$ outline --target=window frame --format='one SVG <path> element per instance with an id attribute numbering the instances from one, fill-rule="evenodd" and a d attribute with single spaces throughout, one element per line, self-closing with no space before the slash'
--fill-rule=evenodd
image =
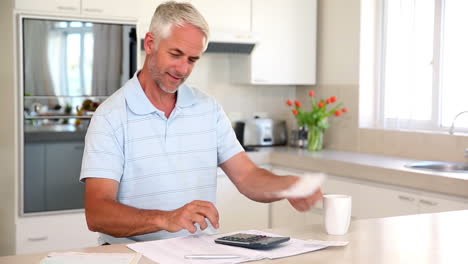
<path id="1" fill-rule="evenodd" d="M 432 86 L 431 119 L 422 121 L 417 120 L 390 118 L 385 118 L 385 67 L 387 26 L 387 2 L 393 0 L 378 0 L 375 9 L 377 26 L 375 27 L 374 52 L 375 56 L 374 63 L 375 67 L 374 74 L 376 88 L 375 95 L 376 102 L 375 109 L 376 113 L 374 123 L 377 128 L 392 130 L 401 130 L 420 131 L 440 133 L 441 132 L 447 132 L 451 127 L 442 125 L 442 116 L 441 79 L 442 77 L 441 66 L 443 55 L 443 36 L 444 6 L 445 0 L 434 0 L 434 25 L 433 48 L 432 73 Z M 457 128 L 457 131 L 468 133 L 468 129 L 464 128 Z"/>

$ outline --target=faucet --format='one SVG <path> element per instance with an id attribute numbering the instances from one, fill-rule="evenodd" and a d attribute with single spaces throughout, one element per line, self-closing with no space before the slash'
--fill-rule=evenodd
<path id="1" fill-rule="evenodd" d="M 454 131 L 454 128 L 456 127 L 454 127 L 456 119 L 461 115 L 465 113 L 468 113 L 468 111 L 461 111 L 463 112 L 459 112 L 454 118 L 452 122 L 451 126 L 449 130 L 449 134 L 452 135 L 453 135 Z M 466 155 L 466 152 L 465 153 Z"/>

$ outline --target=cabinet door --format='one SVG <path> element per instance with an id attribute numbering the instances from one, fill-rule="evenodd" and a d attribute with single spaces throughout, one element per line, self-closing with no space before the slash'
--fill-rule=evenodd
<path id="1" fill-rule="evenodd" d="M 401 215 L 417 214 L 418 212 L 417 198 L 416 194 L 401 191 L 389 188 L 386 188 L 371 184 L 366 184 L 362 182 L 343 178 L 345 177 L 330 176 L 325 184 L 324 191 L 325 193 L 334 194 L 346 194 L 352 196 L 352 216 L 356 218 L 368 218 L 385 217 Z"/>
<path id="2" fill-rule="evenodd" d="M 216 205 L 220 216 L 220 227 L 219 232 L 223 233 L 252 229 L 264 229 L 268 228 L 269 208 L 269 204 L 256 202 L 249 199 L 240 193 L 235 186 L 225 174 L 219 174 L 217 180 L 217 201 Z"/>
<path id="3" fill-rule="evenodd" d="M 468 199 L 457 198 L 453 197 L 437 197 L 433 195 L 426 193 L 425 195 L 421 195 L 418 199 L 419 207 L 419 213 L 433 213 L 449 211 L 460 210 L 468 210 Z"/>
<path id="4" fill-rule="evenodd" d="M 26 143 L 24 147 L 24 167 L 23 190 L 23 207 L 24 213 L 40 212 L 45 210 L 45 144 L 30 143 Z"/>
<path id="5" fill-rule="evenodd" d="M 238 0 L 234 1 L 230 0 L 218 0 L 214 1 L 200 0 L 191 0 L 190 2 L 200 11 L 208 23 L 212 32 L 216 31 L 229 32 L 250 32 L 250 0 Z"/>
<path id="6" fill-rule="evenodd" d="M 24 217 L 17 220 L 16 225 L 16 254 L 27 254 L 41 252 L 46 252 L 98 246 L 98 233 L 92 232 L 88 230 L 84 213 L 75 213 L 73 214 L 65 214 L 45 216 Z"/>
<path id="7" fill-rule="evenodd" d="M 294 0 L 290 1 L 278 0 L 252 0 L 252 31 L 259 34 L 259 40 L 251 55 L 251 78 L 253 83 L 278 84 L 315 84 L 316 68 L 316 48 L 317 0 Z"/>
<path id="8" fill-rule="evenodd" d="M 45 11 L 50 12 L 69 13 L 73 13 L 80 14 L 80 0 L 43 0 L 39 1 L 35 0 L 15 0 L 15 8 L 21 10 Z"/>
<path id="9" fill-rule="evenodd" d="M 81 168 L 81 164 L 84 147 L 84 143 L 80 142 L 65 142 L 63 143 L 54 143 L 46 144 L 46 192 L 45 196 L 47 210 L 61 210 L 83 208 L 84 206 L 84 184 L 80 183 L 79 179 Z"/>
<path id="10" fill-rule="evenodd" d="M 86 15 L 95 16 L 100 16 L 120 18 L 129 19 L 137 19 L 137 9 L 136 5 L 133 1 L 119 0 L 111 1 L 113 0 L 82 0 L 82 14 Z"/>

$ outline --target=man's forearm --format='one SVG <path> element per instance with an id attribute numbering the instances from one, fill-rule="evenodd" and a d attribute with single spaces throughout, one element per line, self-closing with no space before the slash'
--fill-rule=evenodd
<path id="1" fill-rule="evenodd" d="M 100 201 L 95 200 L 86 204 L 86 216 L 89 230 L 104 233 L 116 237 L 127 237 L 160 231 L 165 229 L 165 219 L 166 211 L 154 210 L 147 210 L 139 209 L 125 205 L 113 200 L 107 199 L 98 200 Z"/>
<path id="2" fill-rule="evenodd" d="M 298 178 L 294 176 L 279 176 L 274 174 L 267 170 L 257 167 L 252 169 L 239 181 L 237 185 L 240 192 L 249 198 L 255 201 L 262 202 L 272 202 L 282 199 L 275 196 L 275 193 L 284 190 L 288 188 L 298 180 Z"/>

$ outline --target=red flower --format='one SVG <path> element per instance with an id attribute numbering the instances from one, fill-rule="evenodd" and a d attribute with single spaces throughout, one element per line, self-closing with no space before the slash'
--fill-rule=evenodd
<path id="1" fill-rule="evenodd" d="M 292 106 L 293 102 L 291 100 L 287 100 L 286 103 L 288 106 Z"/>
<path id="2" fill-rule="evenodd" d="M 314 97 L 315 95 L 315 91 L 311 90 L 312 91 L 308 91 L 310 92 L 308 93 L 310 97 Z"/>
<path id="3" fill-rule="evenodd" d="M 331 99 L 327 99 L 326 102 L 326 104 L 330 104 L 331 103 Z"/>
<path id="4" fill-rule="evenodd" d="M 294 103 L 295 103 L 296 107 L 301 107 L 302 106 L 301 102 L 300 102 L 296 100 Z"/>
<path id="5" fill-rule="evenodd" d="M 341 111 L 345 113 L 348 112 L 348 108 L 343 108 Z"/>
<path id="6" fill-rule="evenodd" d="M 330 101 L 333 103 L 337 101 L 337 100 L 336 96 L 332 96 L 331 98 L 330 96 Z"/>
<path id="7" fill-rule="evenodd" d="M 341 116 L 342 114 L 341 110 L 336 110 L 338 111 L 335 111 L 334 115 L 335 113 L 335 116 Z"/>
<path id="8" fill-rule="evenodd" d="M 324 107 L 325 104 L 322 100 L 320 103 L 319 101 L 318 107 L 320 108 Z"/>
<path id="9" fill-rule="evenodd" d="M 292 113 L 295 115 L 298 115 L 299 113 L 299 111 L 295 109 L 293 111 L 292 109 Z"/>

